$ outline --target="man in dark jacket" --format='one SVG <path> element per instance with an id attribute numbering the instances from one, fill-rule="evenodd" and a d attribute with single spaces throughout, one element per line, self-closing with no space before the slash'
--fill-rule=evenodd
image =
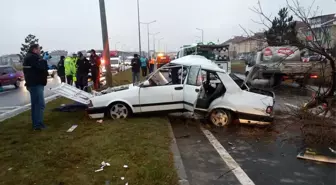
<path id="1" fill-rule="evenodd" d="M 60 60 L 57 65 L 57 73 L 60 78 L 62 83 L 65 83 L 65 69 L 64 64 L 65 56 L 61 56 L 60 59 Z"/>
<path id="2" fill-rule="evenodd" d="M 92 49 L 90 52 L 91 55 L 90 56 L 91 70 L 92 80 L 94 83 L 94 89 L 98 89 L 99 88 L 100 80 L 100 69 L 101 61 L 99 56 L 97 56 L 95 50 Z"/>
<path id="3" fill-rule="evenodd" d="M 88 82 L 88 74 L 91 66 L 90 63 L 84 56 L 81 52 L 78 52 L 78 59 L 76 64 L 77 70 L 77 88 L 81 89 L 82 91 L 86 86 L 87 88 Z"/>
<path id="4" fill-rule="evenodd" d="M 23 66 L 23 70 L 27 88 L 30 93 L 31 99 L 31 112 L 32 126 L 34 130 L 40 130 L 46 127 L 43 122 L 43 117 L 45 105 L 44 96 L 44 87 L 47 83 L 48 69 L 47 61 L 43 60 L 40 56 L 40 47 L 38 44 L 34 44 L 29 47 L 28 52 L 24 59 Z"/>
<path id="5" fill-rule="evenodd" d="M 132 74 L 133 84 L 137 83 L 136 82 L 140 81 L 140 72 L 141 62 L 139 57 L 138 54 L 134 54 L 134 57 L 131 62 L 132 70 Z"/>

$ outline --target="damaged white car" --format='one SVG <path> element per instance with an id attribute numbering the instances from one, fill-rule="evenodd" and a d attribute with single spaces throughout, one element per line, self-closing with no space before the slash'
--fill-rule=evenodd
<path id="1" fill-rule="evenodd" d="M 272 122 L 273 118 L 274 94 L 257 90 L 248 89 L 248 87 L 241 88 L 227 73 L 211 61 L 201 56 L 187 56 L 175 60 L 159 69 L 148 76 L 146 80 L 137 84 L 133 84 L 116 87 L 108 89 L 99 93 L 91 94 L 79 90 L 71 86 L 64 84 L 52 90 L 63 96 L 88 105 L 87 111 L 90 117 L 97 119 L 105 116 L 109 116 L 114 119 L 126 118 L 133 114 L 146 112 L 167 111 L 185 111 L 196 112 L 204 115 L 209 118 L 211 122 L 217 126 L 224 126 L 230 124 L 233 120 L 238 119 L 241 123 L 254 124 L 268 124 Z"/>

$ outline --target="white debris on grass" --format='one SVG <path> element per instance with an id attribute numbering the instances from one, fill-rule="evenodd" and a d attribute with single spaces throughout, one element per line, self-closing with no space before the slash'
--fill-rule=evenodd
<path id="1" fill-rule="evenodd" d="M 77 125 L 73 125 L 66 131 L 68 132 L 72 132 L 79 126 Z"/>
<path id="2" fill-rule="evenodd" d="M 8 171 L 10 171 L 14 168 L 9 167 L 11 168 L 8 168 Z"/>
<path id="3" fill-rule="evenodd" d="M 128 168 L 128 165 L 125 165 L 122 167 L 127 168 Z"/>
<path id="4" fill-rule="evenodd" d="M 101 119 L 96 121 L 98 122 L 96 123 L 103 123 L 103 120 Z"/>
<path id="5" fill-rule="evenodd" d="M 121 180 L 124 180 L 126 178 L 122 177 L 121 176 Z"/>
<path id="6" fill-rule="evenodd" d="M 335 149 L 334 151 L 330 146 L 329 149 L 332 153 L 336 154 L 336 153 Z"/>
<path id="7" fill-rule="evenodd" d="M 101 165 L 100 169 L 95 170 L 95 172 L 98 172 L 103 171 L 104 167 L 106 166 L 110 166 L 110 163 L 108 163 L 104 161 L 100 163 L 102 164 Z"/>

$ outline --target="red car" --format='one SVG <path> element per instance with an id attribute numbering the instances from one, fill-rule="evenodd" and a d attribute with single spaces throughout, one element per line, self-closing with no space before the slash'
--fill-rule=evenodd
<path id="1" fill-rule="evenodd" d="M 24 79 L 24 75 L 22 71 L 18 71 L 14 68 L 11 66 L 0 66 L 0 86 L 14 85 L 16 89 L 17 88 L 20 86 L 20 82 Z"/>

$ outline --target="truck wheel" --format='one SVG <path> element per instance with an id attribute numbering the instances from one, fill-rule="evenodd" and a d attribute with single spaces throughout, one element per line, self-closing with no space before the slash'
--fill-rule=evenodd
<path id="1" fill-rule="evenodd" d="M 226 126 L 232 123 L 232 117 L 231 112 L 223 109 L 214 109 L 210 114 L 210 120 L 215 126 L 220 127 Z"/>

